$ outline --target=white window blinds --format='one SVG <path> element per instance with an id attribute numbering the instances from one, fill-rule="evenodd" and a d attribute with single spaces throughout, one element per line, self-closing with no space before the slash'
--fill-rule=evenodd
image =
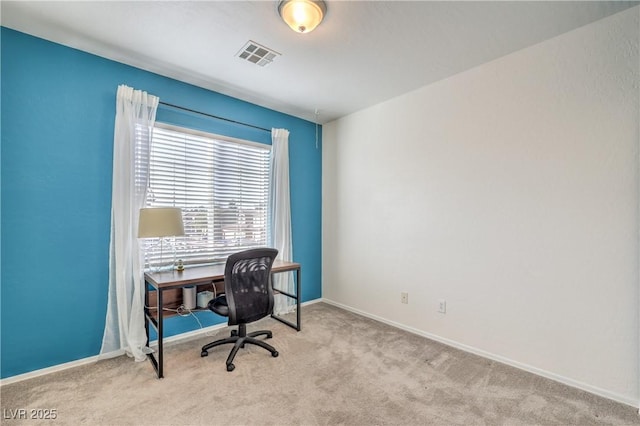
<path id="1" fill-rule="evenodd" d="M 229 255 L 239 250 L 267 246 L 269 162 L 270 146 L 213 135 L 157 123 L 153 131 L 150 158 L 150 182 L 147 197 L 147 207 L 173 206 L 182 208 L 185 232 L 185 237 L 177 237 L 176 256 L 186 264 L 221 262 Z M 147 252 L 147 258 L 153 261 L 155 256 Z"/>

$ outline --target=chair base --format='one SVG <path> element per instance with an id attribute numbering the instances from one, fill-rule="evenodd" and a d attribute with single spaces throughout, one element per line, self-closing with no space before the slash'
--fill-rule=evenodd
<path id="1" fill-rule="evenodd" d="M 272 332 L 268 330 L 255 331 L 247 334 L 246 331 L 246 324 L 240 324 L 238 330 L 232 330 L 229 338 L 221 339 L 210 343 L 202 347 L 201 356 L 202 357 L 208 356 L 208 350 L 216 346 L 233 343 L 234 345 L 226 361 L 227 371 L 231 372 L 235 368 L 233 361 L 239 349 L 244 348 L 245 344 L 251 344 L 259 346 L 269 351 L 273 357 L 277 357 L 279 355 L 276 349 L 262 340 L 256 339 L 257 336 L 265 335 L 267 339 L 272 337 Z"/>

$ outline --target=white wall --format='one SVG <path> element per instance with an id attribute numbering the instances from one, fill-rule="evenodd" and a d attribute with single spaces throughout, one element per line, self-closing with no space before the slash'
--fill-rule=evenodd
<path id="1" fill-rule="evenodd" d="M 640 79 L 638 47 L 640 6 L 634 8 L 325 125 L 323 129 L 323 296 L 328 300 L 511 363 L 637 407 L 639 382 L 639 112 L 638 83 Z M 437 313 L 437 299 L 447 299 L 447 314 Z M 409 292 L 409 305 L 400 304 L 400 291 Z"/>

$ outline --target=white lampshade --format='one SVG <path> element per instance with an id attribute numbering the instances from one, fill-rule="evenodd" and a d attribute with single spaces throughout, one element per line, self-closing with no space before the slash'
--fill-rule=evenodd
<path id="1" fill-rule="evenodd" d="M 313 31 L 320 23 L 323 19 L 326 12 L 326 5 L 324 1 L 320 0 L 281 0 L 278 6 L 278 11 L 280 15 L 290 28 L 299 33 L 307 33 Z"/>
<path id="2" fill-rule="evenodd" d="M 184 229 L 182 217 L 182 212 L 180 208 L 166 207 L 160 208 L 146 208 L 140 209 L 139 222 L 138 238 L 146 238 L 184 235 Z"/>

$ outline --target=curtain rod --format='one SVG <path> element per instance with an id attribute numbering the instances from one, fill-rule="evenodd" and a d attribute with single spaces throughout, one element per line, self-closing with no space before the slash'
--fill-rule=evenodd
<path id="1" fill-rule="evenodd" d="M 161 101 L 159 101 L 159 104 L 169 107 L 197 114 L 220 120 L 226 121 L 232 123 L 237 124 L 271 133 L 271 130 L 260 127 L 250 124 L 230 119 L 210 114 L 179 106 Z"/>

